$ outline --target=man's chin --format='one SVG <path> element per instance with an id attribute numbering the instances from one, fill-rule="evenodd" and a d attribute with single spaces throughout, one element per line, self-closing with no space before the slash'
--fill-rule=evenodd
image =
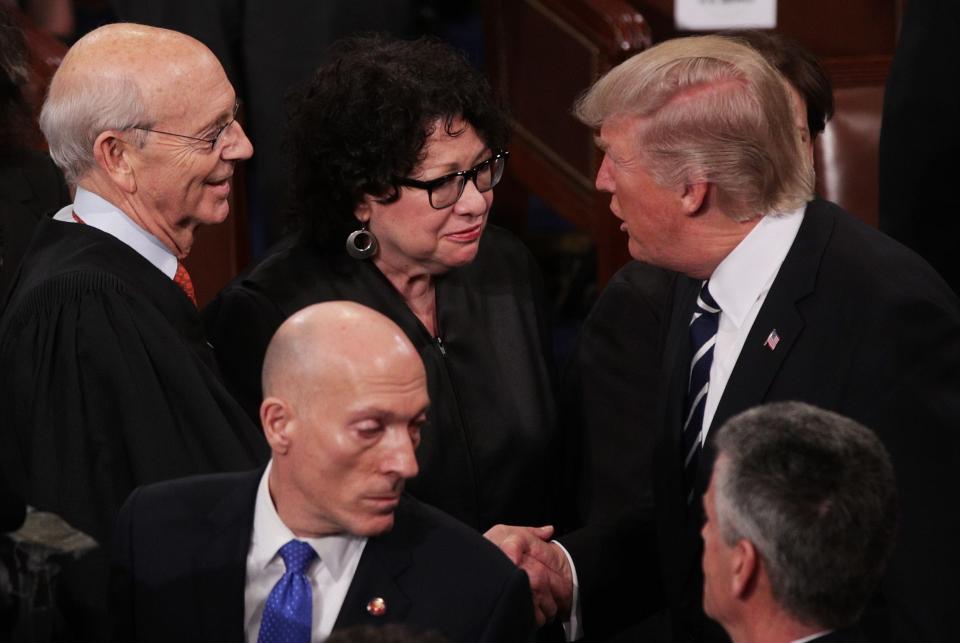
<path id="1" fill-rule="evenodd" d="M 627 249 L 630 257 L 638 261 L 648 262 L 647 254 L 645 253 L 643 249 L 632 237 L 628 236 L 627 241 Z"/>
<path id="2" fill-rule="evenodd" d="M 230 211 L 230 206 L 229 201 L 225 200 L 214 204 L 201 215 L 194 218 L 198 226 L 205 226 L 216 225 L 224 222 L 229 217 Z"/>
<path id="3" fill-rule="evenodd" d="M 354 534 L 355 536 L 374 537 L 382 535 L 391 531 L 394 525 L 395 519 L 393 511 L 385 514 L 374 516 L 365 521 L 363 525 L 358 526 L 357 530 Z"/>

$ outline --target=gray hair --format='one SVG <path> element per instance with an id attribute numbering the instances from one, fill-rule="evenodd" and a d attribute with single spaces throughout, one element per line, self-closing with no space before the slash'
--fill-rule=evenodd
<path id="1" fill-rule="evenodd" d="M 743 538 L 753 543 L 766 566 L 773 596 L 780 606 L 801 622 L 827 628 L 847 627 L 855 622 L 878 584 L 895 539 L 897 503 L 893 468 L 887 452 L 876 435 L 851 419 L 797 401 L 764 405 L 731 418 L 719 431 L 716 442 L 719 460 L 714 475 L 717 520 L 723 540 L 731 546 Z"/>
<path id="2" fill-rule="evenodd" d="M 740 222 L 760 215 L 793 210 L 812 198 L 814 183 L 813 166 L 804 150 L 794 122 L 793 110 L 783 77 L 753 49 L 721 36 L 702 36 L 668 40 L 621 63 L 600 79 L 580 98 L 574 108 L 575 117 L 594 129 L 611 117 L 641 117 L 646 121 L 638 136 L 637 151 L 648 163 L 653 178 L 664 187 L 674 187 L 705 180 L 716 186 L 719 207 L 729 217 Z"/>
<path id="3" fill-rule="evenodd" d="M 102 74 L 92 73 L 86 74 L 82 82 L 71 81 L 69 91 L 57 86 L 55 78 L 41 112 L 39 124 L 48 142 L 51 156 L 69 183 L 76 184 L 95 164 L 93 151 L 95 140 L 103 131 L 114 130 L 122 131 L 131 130 L 132 141 L 139 147 L 144 145 L 147 133 L 133 127 L 151 127 L 150 117 L 139 85 L 132 75 L 107 72 Z"/>

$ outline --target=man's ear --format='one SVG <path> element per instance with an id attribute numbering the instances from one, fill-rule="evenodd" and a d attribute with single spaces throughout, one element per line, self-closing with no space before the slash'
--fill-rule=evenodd
<path id="1" fill-rule="evenodd" d="M 681 200 L 682 205 L 686 214 L 691 215 L 699 213 L 705 204 L 709 190 L 710 184 L 705 181 L 698 181 L 684 184 Z"/>
<path id="2" fill-rule="evenodd" d="M 102 171 L 123 191 L 131 194 L 136 192 L 136 180 L 134 172 L 127 156 L 130 150 L 129 144 L 121 138 L 118 131 L 108 130 L 99 134 L 95 140 L 93 149 L 95 162 Z"/>
<path id="3" fill-rule="evenodd" d="M 268 397 L 263 400 L 260 409 L 260 417 L 266 440 L 275 454 L 282 455 L 286 454 L 290 448 L 291 436 L 295 423 L 295 418 L 291 408 L 284 400 L 274 397 Z"/>
<path id="4" fill-rule="evenodd" d="M 754 581 L 760 569 L 760 562 L 755 546 L 749 540 L 741 539 L 734 546 L 731 556 L 731 592 L 737 598 L 742 598 L 748 594 L 754 585 Z"/>

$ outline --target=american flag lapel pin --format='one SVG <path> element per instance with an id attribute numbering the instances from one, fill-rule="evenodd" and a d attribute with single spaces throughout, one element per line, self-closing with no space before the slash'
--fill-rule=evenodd
<path id="1" fill-rule="evenodd" d="M 772 329 L 764 343 L 765 347 L 772 351 L 776 348 L 780 341 L 780 337 L 776 329 Z"/>

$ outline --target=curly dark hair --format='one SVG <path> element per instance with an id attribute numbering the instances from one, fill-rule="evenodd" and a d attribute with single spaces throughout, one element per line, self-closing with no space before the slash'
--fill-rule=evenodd
<path id="1" fill-rule="evenodd" d="M 393 183 L 394 176 L 409 176 L 425 158 L 424 146 L 439 118 L 449 134 L 455 136 L 454 121 L 460 117 L 472 126 L 490 150 L 504 149 L 509 129 L 506 114 L 493 98 L 489 84 L 459 51 L 434 38 L 405 41 L 382 35 L 364 35 L 342 39 L 331 46 L 328 62 L 319 68 L 308 83 L 288 97 L 290 117 L 285 144 L 290 166 L 291 216 L 303 236 L 329 248 L 343 244 L 347 234 L 358 226 L 353 213 L 367 194 L 389 204 L 399 198 L 399 190 Z"/>

